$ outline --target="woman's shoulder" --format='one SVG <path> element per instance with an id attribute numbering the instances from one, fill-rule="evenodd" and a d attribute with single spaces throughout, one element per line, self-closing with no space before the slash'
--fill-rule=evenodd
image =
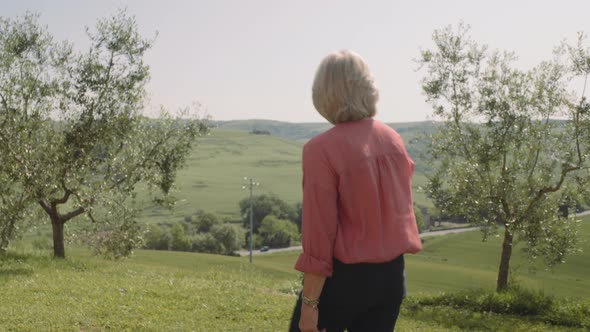
<path id="1" fill-rule="evenodd" d="M 378 120 L 371 118 L 339 124 L 311 138 L 304 146 L 304 148 L 316 150 L 317 148 L 336 146 L 347 142 L 366 141 L 367 136 L 378 136 L 383 138 L 386 137 L 395 141 L 401 140 L 400 134 L 390 126 Z"/>
<path id="2" fill-rule="evenodd" d="M 337 127 L 333 127 L 313 137 L 308 141 L 304 144 L 304 148 L 311 148 L 323 146 L 327 144 L 331 144 L 334 140 L 337 135 Z"/>
<path id="3" fill-rule="evenodd" d="M 377 120 L 373 120 L 373 128 L 383 136 L 387 136 L 395 141 L 403 141 L 401 136 L 394 128 L 387 124 Z"/>

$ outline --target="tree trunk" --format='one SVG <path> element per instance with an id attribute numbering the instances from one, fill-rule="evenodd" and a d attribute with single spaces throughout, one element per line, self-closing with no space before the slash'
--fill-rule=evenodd
<path id="1" fill-rule="evenodd" d="M 512 252 L 513 235 L 511 232 L 509 227 L 505 227 L 505 231 L 499 268 L 497 282 L 497 292 L 499 292 L 507 289 L 508 285 L 509 269 L 509 264 Z"/>
<path id="2" fill-rule="evenodd" d="M 53 240 L 54 258 L 65 258 L 64 237 L 64 222 L 58 219 L 56 220 L 52 220 L 53 236 Z"/>

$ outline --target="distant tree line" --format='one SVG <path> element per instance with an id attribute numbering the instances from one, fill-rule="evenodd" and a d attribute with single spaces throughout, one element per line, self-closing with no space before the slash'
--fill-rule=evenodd
<path id="1" fill-rule="evenodd" d="M 144 249 L 167 250 L 232 255 L 243 246 L 243 229 L 238 225 L 223 222 L 216 214 L 199 211 L 194 215 L 186 216 L 182 222 L 154 224 L 148 226 L 146 234 Z"/>
<path id="2" fill-rule="evenodd" d="M 185 216 L 184 220 L 172 223 L 168 222 L 149 225 L 146 232 L 144 248 L 158 250 L 167 250 L 232 255 L 240 249 L 249 247 L 249 199 L 246 198 L 239 202 L 242 219 L 242 225 L 224 221 L 217 215 L 199 210 L 195 214 Z M 300 241 L 301 214 L 301 203 L 290 205 L 276 196 L 264 194 L 253 197 L 253 211 L 254 245 L 256 249 L 266 246 L 270 248 L 277 248 L 288 247 Z"/>
<path id="3" fill-rule="evenodd" d="M 254 248 L 265 246 L 272 248 L 288 247 L 300 241 L 301 221 L 301 211 L 302 207 L 301 203 L 290 205 L 275 195 L 262 194 L 253 197 L 253 215 Z M 249 244 L 250 210 L 250 203 L 249 198 L 245 198 L 239 202 L 240 211 L 242 218 L 244 227 L 247 231 L 245 235 L 245 243 Z"/>
<path id="4" fill-rule="evenodd" d="M 144 249 L 167 250 L 206 253 L 228 255 L 235 255 L 236 251 L 249 248 L 250 206 L 249 198 L 244 198 L 239 203 L 242 225 L 222 220 L 218 215 L 199 210 L 195 214 L 185 216 L 184 220 L 172 223 L 162 223 L 149 225 L 146 232 Z M 301 202 L 291 205 L 272 194 L 253 195 L 253 225 L 254 241 L 253 246 L 256 250 L 262 247 L 275 248 L 283 248 L 298 244 L 301 238 L 302 206 Z M 421 231 L 425 228 L 424 219 L 422 210 L 429 211 L 425 208 L 415 206 L 414 210 L 418 226 Z"/>
<path id="5" fill-rule="evenodd" d="M 266 130 L 253 129 L 250 133 L 252 134 L 259 135 L 269 135 L 269 136 L 271 135 L 270 131 Z"/>

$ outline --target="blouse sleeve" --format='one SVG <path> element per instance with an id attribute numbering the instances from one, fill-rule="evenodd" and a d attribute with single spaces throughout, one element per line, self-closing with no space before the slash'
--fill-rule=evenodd
<path id="1" fill-rule="evenodd" d="M 302 237 L 303 252 L 299 257 L 295 266 L 296 270 L 322 275 L 329 277 L 332 275 L 333 257 L 333 249 L 338 227 L 338 176 L 329 163 L 321 148 L 308 144 L 304 146 L 302 159 L 303 173 Z"/>

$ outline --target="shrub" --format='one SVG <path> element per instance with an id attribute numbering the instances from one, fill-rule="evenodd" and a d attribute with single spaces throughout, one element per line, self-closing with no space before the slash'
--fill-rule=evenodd
<path id="1" fill-rule="evenodd" d="M 269 215 L 263 219 L 259 229 L 259 235 L 261 236 L 263 245 L 273 248 L 289 247 L 291 243 L 299 238 L 297 227 L 292 221 L 279 219 L 273 215 Z"/>
<path id="2" fill-rule="evenodd" d="M 181 223 L 177 223 L 173 225 L 173 226 L 170 232 L 172 240 L 171 249 L 177 251 L 191 251 L 192 247 L 192 244 L 188 237 L 186 236 L 184 227 Z"/>
<path id="3" fill-rule="evenodd" d="M 199 233 L 193 237 L 192 242 L 192 251 L 196 252 L 207 253 L 212 253 L 214 254 L 218 253 L 222 253 L 224 249 L 222 244 L 215 239 L 215 237 L 210 233 Z"/>
<path id="4" fill-rule="evenodd" d="M 413 209 L 414 211 L 417 226 L 420 233 L 424 230 L 424 220 L 422 212 L 420 207 L 414 205 Z"/>
<path id="5" fill-rule="evenodd" d="M 412 299 L 406 304 L 411 310 L 421 306 L 446 306 L 478 312 L 490 312 L 501 314 L 532 317 L 543 322 L 560 325 L 579 327 L 590 327 L 590 305 L 577 301 L 565 299 L 558 299 L 538 291 L 534 291 L 519 287 L 512 287 L 506 291 L 498 293 L 492 290 L 477 289 L 429 296 L 423 296 L 417 299 Z"/>
<path id="6" fill-rule="evenodd" d="M 215 214 L 209 213 L 202 213 L 197 216 L 195 221 L 194 222 L 196 226 L 196 231 L 200 233 L 204 233 L 208 232 L 216 225 L 220 224 L 220 220 L 219 219 Z"/>
<path id="7" fill-rule="evenodd" d="M 171 248 L 172 238 L 169 232 L 161 227 L 157 225 L 149 225 L 146 234 L 146 241 L 144 246 L 146 249 L 163 250 L 170 250 Z"/>
<path id="8" fill-rule="evenodd" d="M 242 231 L 238 230 L 238 228 L 232 225 L 228 224 L 219 224 L 221 225 L 216 225 L 211 229 L 211 233 L 218 243 L 220 243 L 222 247 L 221 253 L 228 255 L 232 255 L 235 251 L 239 250 L 243 242 L 243 236 Z"/>

